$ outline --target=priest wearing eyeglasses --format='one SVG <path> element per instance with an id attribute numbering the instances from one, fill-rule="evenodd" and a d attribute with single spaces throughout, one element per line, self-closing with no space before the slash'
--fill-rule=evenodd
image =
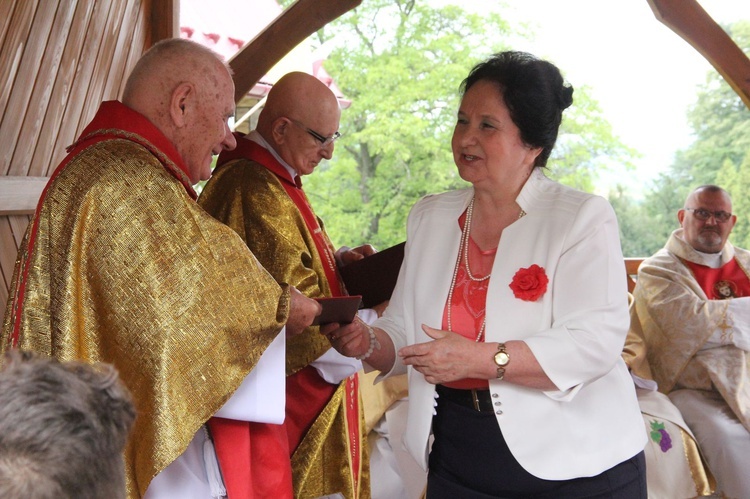
<path id="1" fill-rule="evenodd" d="M 230 154 L 220 154 L 214 171 L 198 201 L 214 217 L 233 228 L 277 281 L 296 285 L 304 295 L 313 298 L 347 295 L 336 266 L 371 255 L 376 250 L 368 245 L 352 249 L 344 247 L 336 251 L 328 237 L 321 221 L 315 214 L 302 187 L 301 176 L 312 174 L 320 161 L 332 157 L 335 142 L 340 136 L 338 130 L 341 111 L 336 96 L 323 82 L 305 72 L 291 72 L 279 79 L 269 93 L 255 130 L 246 135 L 235 133 L 237 148 Z M 287 447 L 292 461 L 280 469 L 280 479 L 293 482 L 294 497 L 316 497 L 338 493 L 348 498 L 369 497 L 369 466 L 363 448 L 367 444 L 357 374 L 361 367 L 361 361 L 340 355 L 318 331 L 318 326 L 311 326 L 302 334 L 287 341 L 286 417 L 279 444 Z M 357 320 L 374 321 L 378 314 L 369 308 Z"/>
<path id="2" fill-rule="evenodd" d="M 723 497 L 750 497 L 750 476 L 747 472 L 747 458 L 750 454 L 750 286 L 750 252 L 732 245 L 728 239 L 738 217 L 732 213 L 731 197 L 725 190 L 715 185 L 704 185 L 691 192 L 677 215 L 681 227 L 672 233 L 665 246 L 640 266 L 635 293 L 635 319 L 642 327 L 648 361 L 659 391 L 669 395 L 692 431 L 717 481 L 717 493 Z"/>

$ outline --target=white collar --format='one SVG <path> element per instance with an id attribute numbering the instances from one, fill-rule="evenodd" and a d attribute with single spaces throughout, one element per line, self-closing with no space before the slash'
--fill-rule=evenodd
<path id="1" fill-rule="evenodd" d="M 667 250 L 675 254 L 680 257 L 701 265 L 712 268 L 719 268 L 734 258 L 734 248 L 728 240 L 721 252 L 715 253 L 704 253 L 696 250 L 684 240 L 684 228 L 677 228 L 671 235 L 666 245 Z"/>

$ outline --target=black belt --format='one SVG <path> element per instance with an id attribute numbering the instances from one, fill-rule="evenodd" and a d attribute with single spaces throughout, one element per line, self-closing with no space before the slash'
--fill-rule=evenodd
<path id="1" fill-rule="evenodd" d="M 452 402 L 475 410 L 481 412 L 495 412 L 495 408 L 492 401 L 492 397 L 489 390 L 473 389 L 457 389 L 451 388 L 441 385 L 437 385 L 436 389 L 440 399 L 447 400 Z"/>

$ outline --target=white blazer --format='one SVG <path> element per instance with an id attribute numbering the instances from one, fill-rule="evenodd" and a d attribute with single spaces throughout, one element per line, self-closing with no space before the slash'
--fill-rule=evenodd
<path id="1" fill-rule="evenodd" d="M 641 452 L 647 440 L 633 384 L 621 354 L 629 325 L 626 281 L 616 218 L 611 206 L 603 198 L 574 190 L 547 179 L 539 167 L 535 169 L 516 200 L 527 215 L 503 230 L 488 287 L 486 313 L 486 342 L 524 340 L 559 391 L 543 392 L 496 380 L 489 381 L 493 401 L 501 403 L 496 418 L 514 458 L 529 472 L 542 479 L 559 480 L 596 475 Z M 412 208 L 408 220 L 405 259 L 387 311 L 375 324 L 389 333 L 397 349 L 410 344 L 432 341 L 421 329 L 422 324 L 440 328 L 461 237 L 458 219 L 473 197 L 473 188 L 424 197 Z M 435 388 L 418 372 L 409 366 L 409 412 L 403 445 L 426 470 L 431 427 Z M 536 302 L 528 302 L 515 298 L 509 286 L 516 271 L 536 264 L 544 268 L 549 280 L 547 292 Z M 398 357 L 389 376 L 408 371 Z"/>

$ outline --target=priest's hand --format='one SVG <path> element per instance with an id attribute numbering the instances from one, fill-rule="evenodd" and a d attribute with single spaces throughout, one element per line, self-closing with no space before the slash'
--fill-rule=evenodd
<path id="1" fill-rule="evenodd" d="M 335 258 L 338 265 L 343 266 L 371 255 L 375 254 L 377 251 L 373 246 L 369 244 L 364 245 L 353 248 L 342 246 L 335 254 Z"/>
<path id="2" fill-rule="evenodd" d="M 316 300 L 306 297 L 294 287 L 290 285 L 290 311 L 286 326 L 286 333 L 288 337 L 298 335 L 304 331 L 322 311 L 322 307 Z"/>

